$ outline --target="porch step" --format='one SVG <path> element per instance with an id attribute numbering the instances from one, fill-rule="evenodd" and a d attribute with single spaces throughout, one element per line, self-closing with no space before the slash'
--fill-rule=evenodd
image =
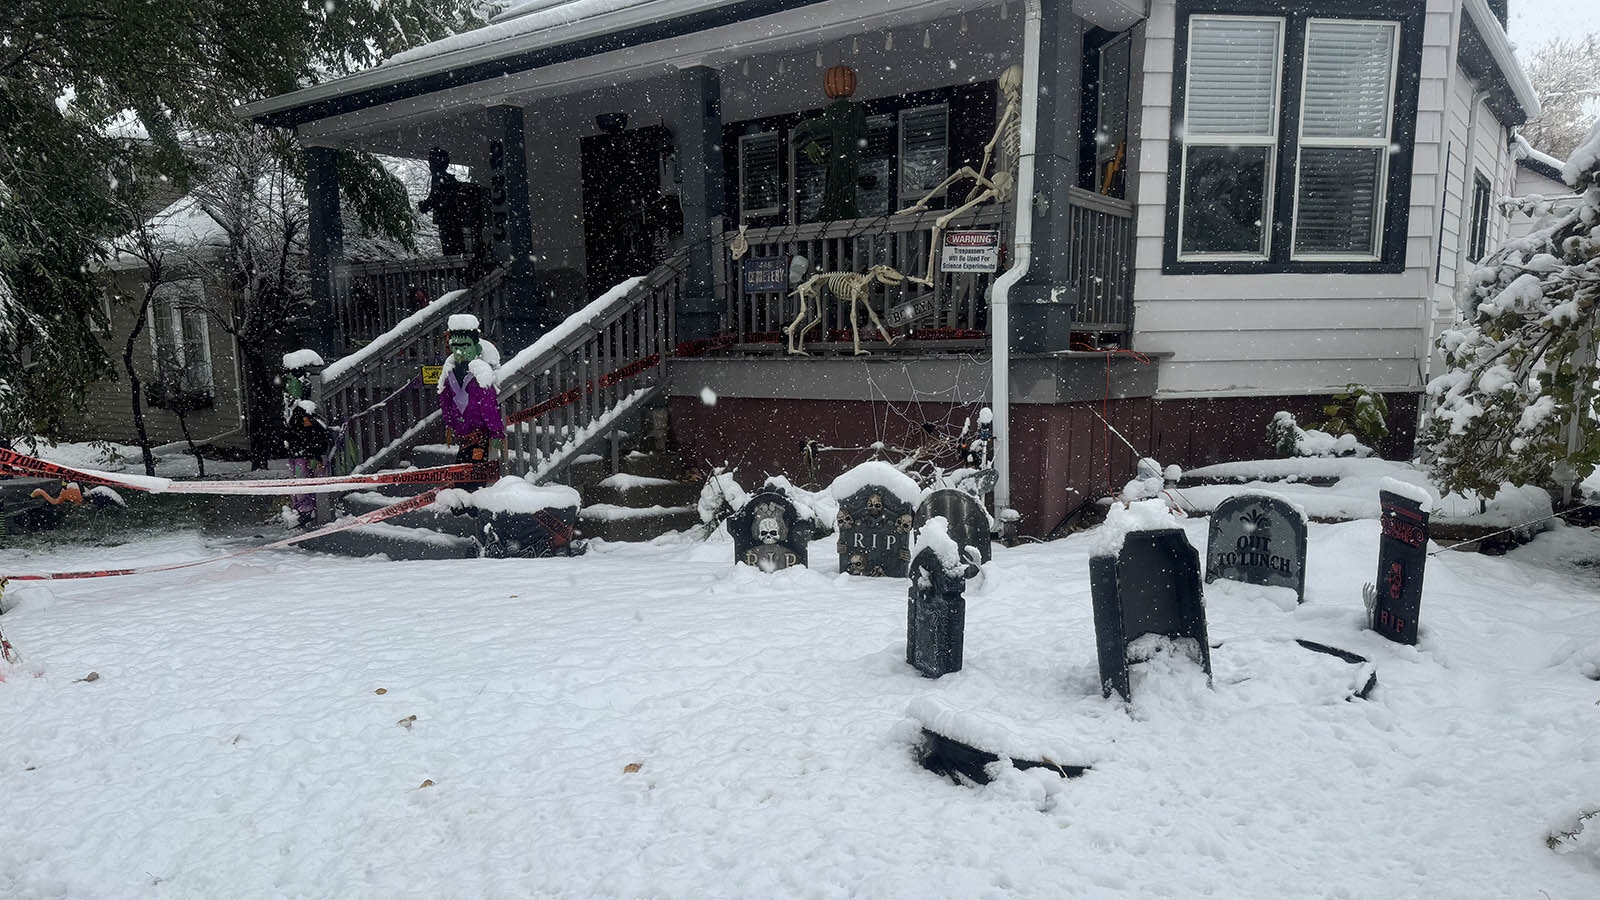
<path id="1" fill-rule="evenodd" d="M 482 529 L 477 519 L 467 514 L 458 515 L 434 506 L 428 506 L 385 520 L 382 524 L 433 530 L 444 534 L 471 539 L 478 537 Z M 397 502 L 402 498 L 374 492 L 361 492 L 345 495 L 341 503 L 351 515 L 358 515 L 374 511 Z"/>
<path id="2" fill-rule="evenodd" d="M 580 509 L 578 524 L 580 533 L 587 538 L 598 538 L 610 541 L 648 541 L 667 533 L 679 531 L 701 525 L 698 509 L 692 506 L 674 507 L 655 506 L 639 508 L 609 504 L 593 504 Z"/>
<path id="3" fill-rule="evenodd" d="M 479 557 L 479 546 L 476 540 L 422 528 L 396 525 L 385 522 L 353 528 L 302 542 L 299 546 L 312 551 L 352 557 L 385 556 L 392 560 L 427 560 L 470 559 Z"/>
<path id="4" fill-rule="evenodd" d="M 649 478 L 679 480 L 686 471 L 685 463 L 680 452 L 673 450 L 658 450 L 648 452 L 635 450 L 624 455 L 620 462 L 620 472 L 626 475 Z"/>
<path id="5" fill-rule="evenodd" d="M 585 488 L 583 492 L 586 504 L 611 505 L 641 508 L 656 507 L 679 508 L 696 506 L 702 488 L 698 483 L 629 474 L 624 472 L 609 476 Z"/>
<path id="6" fill-rule="evenodd" d="M 406 457 L 412 465 L 421 468 L 427 468 L 454 464 L 456 460 L 457 446 L 442 444 L 429 444 L 415 446 L 407 453 Z"/>

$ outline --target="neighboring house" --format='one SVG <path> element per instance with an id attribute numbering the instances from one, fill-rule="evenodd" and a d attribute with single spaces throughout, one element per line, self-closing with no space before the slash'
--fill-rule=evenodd
<path id="1" fill-rule="evenodd" d="M 1562 173 L 1565 163 L 1536 149 L 1519 135 L 1514 150 L 1517 168 L 1512 196 L 1519 198 L 1543 198 L 1559 209 L 1563 200 L 1576 198 L 1576 193 L 1564 180 Z M 1509 212 L 1510 223 L 1507 233 L 1507 238 L 1517 238 L 1526 235 L 1536 227 L 1537 217 L 1518 211 Z"/>
<path id="2" fill-rule="evenodd" d="M 365 320 L 392 327 L 409 311 L 398 292 L 406 271 L 377 282 L 341 261 L 332 147 L 352 147 L 421 160 L 439 146 L 487 188 L 493 213 L 480 253 L 500 268 L 469 297 L 510 355 L 627 276 L 650 275 L 644 288 L 668 299 L 674 341 L 707 340 L 663 363 L 675 440 L 695 462 L 825 477 L 854 458 L 806 459 L 806 441 L 842 447 L 914 442 L 923 421 L 949 422 L 1005 384 L 1009 405 L 996 422 L 1007 452 L 996 500 L 1022 511 L 1024 533 L 1046 534 L 1081 504 L 1121 485 L 1140 451 L 1186 467 L 1264 451 L 1266 424 L 1278 408 L 1315 420 L 1328 396 L 1355 382 L 1390 395 L 1393 454 L 1410 454 L 1435 331 L 1456 317 L 1454 289 L 1478 256 L 1509 233 L 1506 216 L 1473 214 L 1474 197 L 1510 195 L 1516 173 L 1511 131 L 1538 108 L 1505 36 L 1505 0 L 889 0 L 868 5 L 849 0 L 537 0 L 513 5 L 488 26 L 405 53 L 380 67 L 243 108 L 258 123 L 295 127 L 307 152 L 313 199 L 313 262 L 327 350 L 339 355 L 378 335 L 353 328 L 353 296 L 381 310 Z M 1008 110 L 1001 72 L 1022 65 L 1020 201 L 1005 194 L 951 222 L 953 229 L 997 229 L 1007 252 L 996 273 L 939 272 L 932 288 L 888 287 L 878 309 L 908 332 L 872 357 L 783 357 L 774 344 L 796 309 L 783 270 L 801 255 L 819 270 L 863 271 L 876 262 L 921 275 L 933 220 L 969 198 L 968 180 L 927 212 L 896 215 L 961 166 L 978 167 Z M 828 152 L 804 126 L 830 104 L 825 85 L 853 82 L 864 113 L 857 218 L 822 222 Z M 388 333 L 329 382 L 339 396 L 379 397 L 403 386 L 351 379 L 439 328 L 445 305 Z M 365 444 L 376 461 L 421 431 L 394 427 Z M 611 360 L 656 359 L 624 336 Z M 998 342 L 990 323 L 1003 312 L 1011 323 Z M 822 335 L 844 315 L 828 302 Z"/>
<path id="3" fill-rule="evenodd" d="M 144 330 L 135 341 L 133 363 L 142 383 L 146 432 L 154 445 L 184 440 L 174 407 L 184 405 L 190 435 L 198 442 L 237 448 L 245 447 L 236 345 L 214 316 L 232 314 L 230 296 L 214 265 L 227 246 L 224 232 L 193 198 L 186 195 L 151 217 L 144 227 L 162 254 L 164 272 L 144 317 Z M 118 252 L 100 267 L 105 309 L 110 325 L 101 342 L 112 362 L 116 377 L 98 382 L 89 389 L 83 419 L 66 436 L 77 439 L 103 439 L 121 443 L 136 443 L 130 388 L 122 357 L 152 275 L 145 261 L 127 250 L 129 238 L 117 241 Z"/>

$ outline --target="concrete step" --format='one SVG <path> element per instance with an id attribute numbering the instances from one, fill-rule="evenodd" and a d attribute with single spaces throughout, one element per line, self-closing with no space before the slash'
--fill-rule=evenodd
<path id="1" fill-rule="evenodd" d="M 382 523 L 405 527 L 431 529 L 445 534 L 466 538 L 479 538 L 483 529 L 477 519 L 467 514 L 457 514 L 430 506 L 387 519 Z M 345 509 L 352 515 L 359 515 L 374 511 L 400 501 L 405 498 L 370 492 L 345 495 L 342 502 Z"/>
<path id="2" fill-rule="evenodd" d="M 478 558 L 479 546 L 476 541 L 427 529 L 379 523 L 354 528 L 305 541 L 297 546 L 311 551 L 351 557 L 385 556 L 392 560 L 433 560 Z"/>
<path id="3" fill-rule="evenodd" d="M 681 454 L 673 450 L 648 452 L 635 450 L 624 455 L 620 462 L 620 471 L 624 474 L 645 477 L 678 480 L 687 470 Z"/>
<path id="4" fill-rule="evenodd" d="M 660 507 L 637 508 L 607 504 L 584 506 L 579 512 L 578 529 L 584 538 L 598 538 L 610 541 L 648 541 L 663 534 L 700 526 L 701 522 L 697 507 Z"/>
<path id="5" fill-rule="evenodd" d="M 457 447 L 452 445 L 436 444 L 427 444 L 414 447 L 404 455 L 404 460 L 420 468 L 428 468 L 454 464 L 456 460 Z"/>
<path id="6" fill-rule="evenodd" d="M 583 490 L 585 503 L 644 508 L 653 506 L 670 507 L 692 507 L 697 505 L 701 490 L 700 484 L 667 478 L 656 478 L 621 473 L 607 477 Z"/>

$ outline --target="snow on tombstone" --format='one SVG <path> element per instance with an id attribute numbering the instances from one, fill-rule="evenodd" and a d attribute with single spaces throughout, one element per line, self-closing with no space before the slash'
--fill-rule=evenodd
<path id="1" fill-rule="evenodd" d="M 853 575 L 905 577 L 909 566 L 914 511 L 922 490 L 910 476 L 885 461 L 869 461 L 846 471 L 832 482 L 828 490 L 839 506 L 835 521 L 840 571 Z"/>
<path id="2" fill-rule="evenodd" d="M 770 572 L 791 567 L 808 565 L 808 549 L 814 518 L 803 514 L 784 487 L 770 481 L 727 520 L 727 528 L 734 541 L 735 561 Z"/>
<path id="3" fill-rule="evenodd" d="M 950 535 L 947 520 L 934 516 L 919 529 L 912 550 L 907 616 L 907 662 L 926 677 L 936 678 L 963 668 L 966 564 L 961 548 Z"/>

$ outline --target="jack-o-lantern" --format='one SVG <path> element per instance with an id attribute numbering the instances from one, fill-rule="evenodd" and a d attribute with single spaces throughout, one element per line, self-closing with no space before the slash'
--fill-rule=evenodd
<path id="1" fill-rule="evenodd" d="M 825 92 L 827 97 L 831 99 L 847 98 L 852 96 L 856 89 L 856 73 L 852 67 L 841 65 L 828 68 L 825 73 Z"/>

